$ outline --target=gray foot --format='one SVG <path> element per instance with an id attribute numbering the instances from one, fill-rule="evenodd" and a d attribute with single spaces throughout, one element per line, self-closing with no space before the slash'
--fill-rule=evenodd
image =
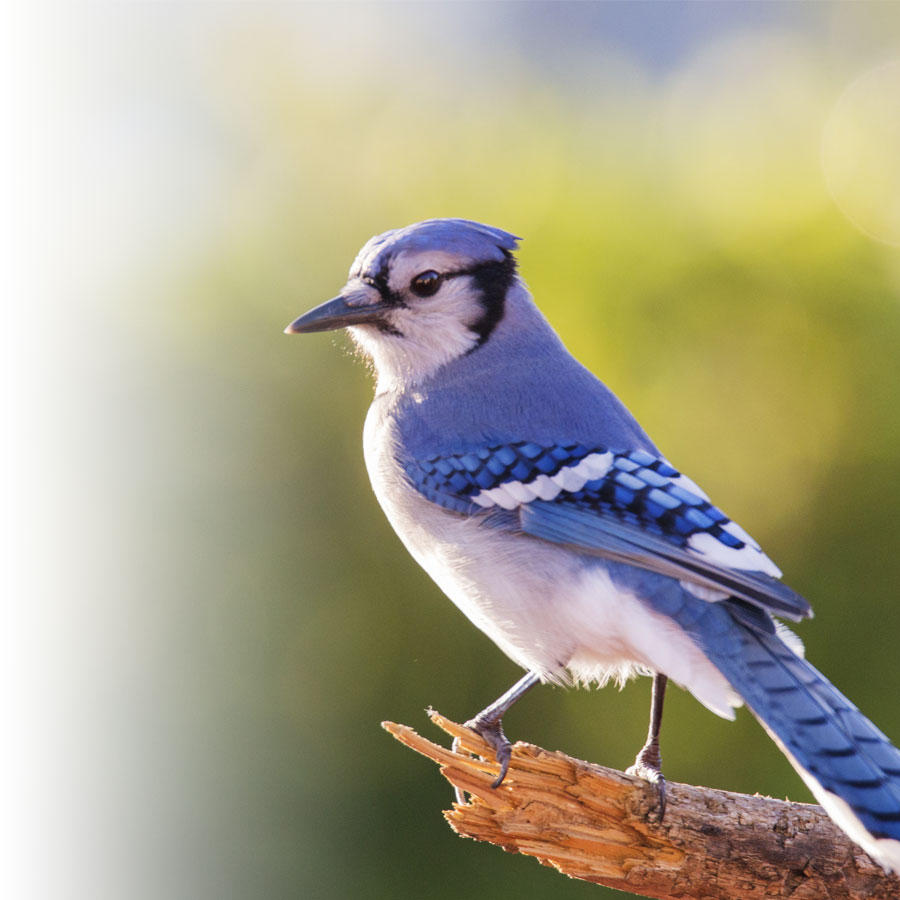
<path id="1" fill-rule="evenodd" d="M 657 809 L 647 818 L 653 818 L 660 824 L 663 820 L 666 809 L 666 781 L 661 771 L 661 762 L 658 751 L 654 752 L 654 748 L 645 747 L 638 756 L 634 764 L 626 770 L 629 775 L 637 776 L 657 788 Z"/>

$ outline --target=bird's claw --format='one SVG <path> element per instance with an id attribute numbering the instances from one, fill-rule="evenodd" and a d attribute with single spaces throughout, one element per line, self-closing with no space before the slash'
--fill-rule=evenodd
<path id="1" fill-rule="evenodd" d="M 504 733 L 502 727 L 501 720 L 483 719 L 477 717 L 466 722 L 464 726 L 474 731 L 494 750 L 496 762 L 501 766 L 498 775 L 491 784 L 492 789 L 498 789 L 507 775 L 511 759 L 512 745 Z M 462 741 L 458 738 L 454 738 L 452 745 L 453 752 L 459 752 Z M 463 793 L 459 788 L 455 788 L 457 802 L 461 803 L 465 802 Z"/>
<path id="2" fill-rule="evenodd" d="M 657 793 L 657 802 L 656 809 L 651 811 L 648 815 L 648 819 L 655 819 L 658 823 L 662 823 L 666 809 L 666 780 L 661 771 L 659 762 L 647 762 L 640 753 L 634 764 L 626 770 L 627 774 L 638 777 L 656 787 Z"/>
<path id="3" fill-rule="evenodd" d="M 455 801 L 460 805 L 465 805 L 466 802 L 465 795 L 461 788 L 454 786 Z M 454 737 L 451 745 L 451 749 L 454 754 L 459 754 L 461 751 L 461 739 L 458 737 Z"/>
<path id="4" fill-rule="evenodd" d="M 507 774 L 511 759 L 512 745 L 502 730 L 502 719 L 490 719 L 477 716 L 465 723 L 467 727 L 475 731 L 494 750 L 496 763 L 501 767 L 498 775 L 491 786 L 495 790 L 501 785 Z"/>
<path id="5" fill-rule="evenodd" d="M 499 747 L 495 747 L 495 760 L 500 766 L 499 774 L 491 784 L 492 789 L 498 789 L 506 777 L 510 765 L 512 745 L 501 733 L 504 742 Z"/>

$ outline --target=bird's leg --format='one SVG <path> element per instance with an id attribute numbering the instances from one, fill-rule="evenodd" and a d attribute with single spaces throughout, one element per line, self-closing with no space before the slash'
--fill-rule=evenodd
<path id="1" fill-rule="evenodd" d="M 480 712 L 472 719 L 464 724 L 480 735 L 494 750 L 496 760 L 500 767 L 499 774 L 490 787 L 497 789 L 506 777 L 510 762 L 512 745 L 502 730 L 502 718 L 513 704 L 540 681 L 539 676 L 530 671 L 498 699 Z M 462 792 L 457 788 L 456 794 L 458 803 L 465 803 Z M 452 746 L 454 752 L 458 752 L 460 741 L 456 737 Z"/>
<path id="2" fill-rule="evenodd" d="M 647 741 L 637 756 L 634 765 L 628 768 L 627 773 L 639 777 L 656 786 L 658 798 L 658 821 L 662 822 L 666 807 L 666 783 L 661 771 L 661 760 L 659 739 L 667 677 L 660 673 L 654 673 L 651 698 L 651 716 Z"/>

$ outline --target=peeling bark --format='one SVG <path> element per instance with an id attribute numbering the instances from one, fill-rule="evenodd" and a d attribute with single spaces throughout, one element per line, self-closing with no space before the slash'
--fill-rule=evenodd
<path id="1" fill-rule="evenodd" d="M 661 900 L 757 900 L 773 898 L 796 900 L 899 900 L 900 877 L 889 876 L 835 826 L 820 807 L 668 782 L 668 808 L 662 826 L 652 821 L 656 806 L 656 789 L 629 775 L 520 742 L 515 744 L 509 772 L 503 785 L 495 790 L 489 786 L 498 773 L 491 749 L 473 732 L 432 712 L 432 721 L 452 737 L 460 737 L 460 754 L 427 740 L 408 727 L 387 722 L 382 725 L 401 742 L 437 763 L 448 782 L 470 795 L 467 804 L 455 804 L 443 814 L 457 834 L 500 845 L 507 851 L 531 856 L 569 876 Z"/>

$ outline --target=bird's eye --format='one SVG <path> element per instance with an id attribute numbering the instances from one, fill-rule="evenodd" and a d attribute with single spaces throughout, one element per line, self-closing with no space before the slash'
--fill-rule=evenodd
<path id="1" fill-rule="evenodd" d="M 432 269 L 419 274 L 413 278 L 410 284 L 411 291 L 417 296 L 422 298 L 433 296 L 438 290 L 442 281 L 441 275 Z"/>

